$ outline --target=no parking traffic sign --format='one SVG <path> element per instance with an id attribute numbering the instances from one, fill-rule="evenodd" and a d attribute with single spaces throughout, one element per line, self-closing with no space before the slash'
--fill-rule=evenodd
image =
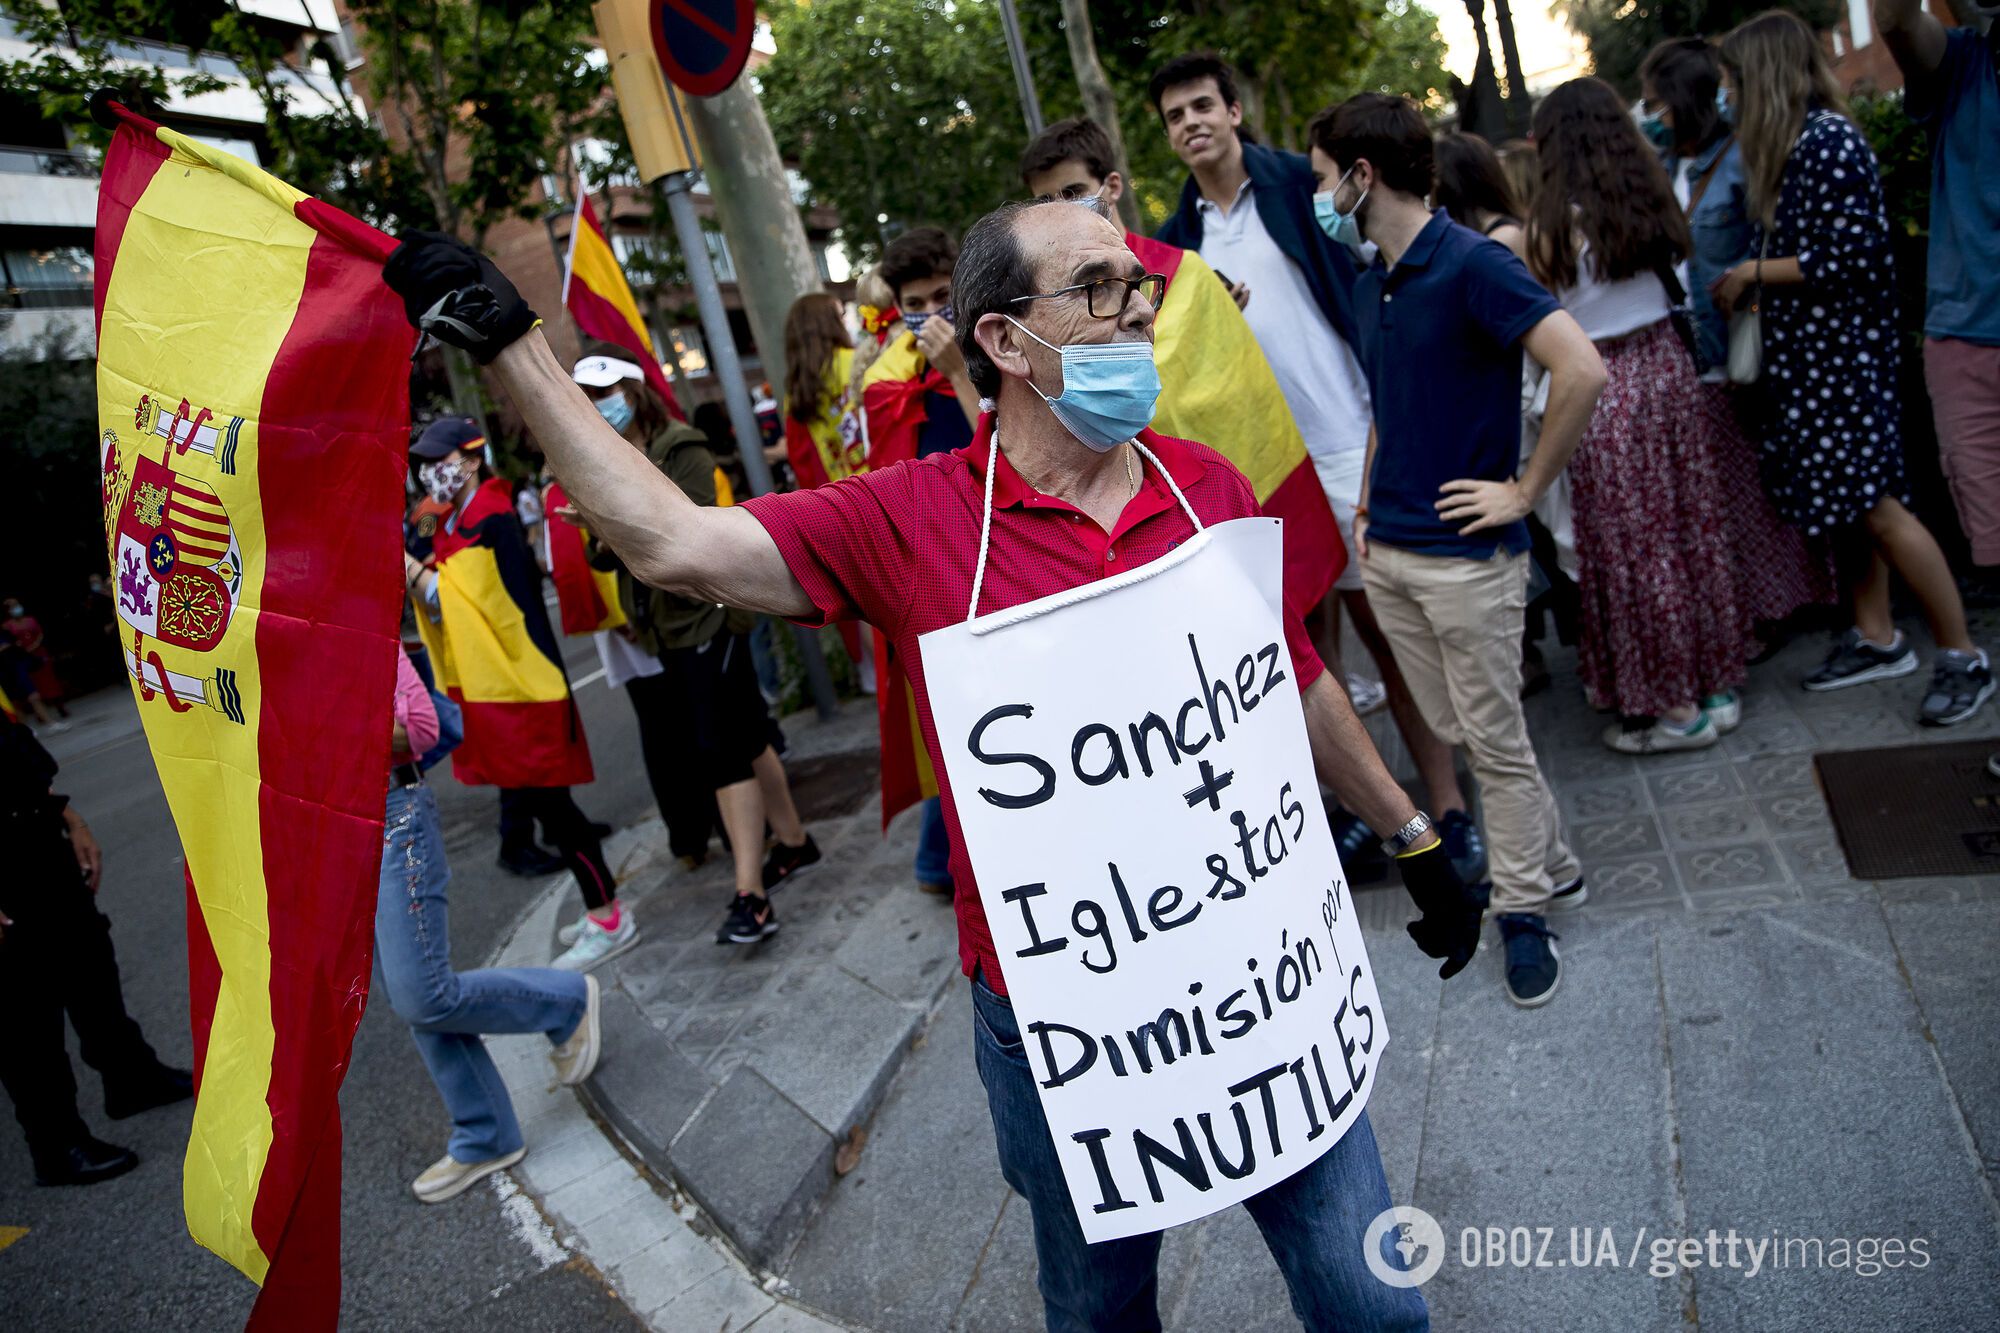
<path id="1" fill-rule="evenodd" d="M 668 80 L 692 96 L 712 96 L 733 84 L 746 63 L 755 26 L 754 0 L 650 0 L 652 38 L 661 67 Z"/>

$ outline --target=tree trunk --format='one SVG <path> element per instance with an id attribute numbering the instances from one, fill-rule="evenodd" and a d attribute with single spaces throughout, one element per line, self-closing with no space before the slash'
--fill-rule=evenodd
<path id="1" fill-rule="evenodd" d="M 1117 205 L 1121 223 L 1130 231 L 1139 232 L 1142 228 L 1136 190 L 1122 134 L 1114 95 L 1096 50 L 1087 0 L 1061 0 L 1061 7 L 1070 57 L 1080 93 L 1088 116 L 1105 130 L 1111 142 L 1114 168 L 1120 175 L 1124 187 Z"/>
<path id="2" fill-rule="evenodd" d="M 1489 139 L 1497 139 L 1505 133 L 1504 110 L 1500 99 L 1490 40 L 1485 24 L 1483 0 L 1463 0 L 1474 27 L 1478 52 L 1471 82 L 1459 108 L 1459 127 L 1462 132 L 1478 134 Z"/>
<path id="3" fill-rule="evenodd" d="M 1529 132 L 1531 120 L 1530 98 L 1522 66 L 1509 0 L 1494 0 L 1495 23 L 1498 30 L 1507 82 L 1507 92 L 1505 106 L 1507 127 L 1514 137 L 1525 137 Z"/>
<path id="4" fill-rule="evenodd" d="M 741 80 L 714 97 L 682 99 L 702 149 L 704 174 L 735 266 L 739 297 L 750 323 L 765 377 L 779 394 L 785 381 L 783 325 L 796 297 L 823 288 L 774 138 L 757 98 L 746 80 Z"/>

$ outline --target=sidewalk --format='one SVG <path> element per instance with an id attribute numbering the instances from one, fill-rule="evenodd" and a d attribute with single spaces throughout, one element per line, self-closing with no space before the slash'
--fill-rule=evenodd
<path id="1" fill-rule="evenodd" d="M 1923 742 L 1914 717 L 1922 676 L 1820 697 L 1794 688 L 1822 645 L 1796 644 L 1754 673 L 1743 727 L 1712 750 L 1640 760 L 1604 751 L 1565 661 L 1530 710 L 1538 745 L 1590 875 L 1591 903 L 1551 922 L 1562 935 L 1563 989 L 1547 1009 L 1520 1012 L 1503 999 L 1497 947 L 1446 985 L 1402 933 L 1408 900 L 1392 886 L 1358 894 L 1391 1039 L 1370 1109 L 1394 1197 L 1436 1217 L 1448 1254 L 1424 1289 L 1438 1329 L 1969 1328 L 1988 1323 L 2000 1282 L 2000 987 L 1991 965 L 2000 931 L 2000 877 L 1851 881 L 1810 773 L 1813 750 Z M 677 1178 L 700 1208 L 661 1209 L 643 1261 L 580 1244 L 617 1285 L 685 1281 L 688 1255 L 717 1255 L 763 1330 L 814 1311 L 858 1329 L 1026 1329 L 1040 1326 L 1028 1212 L 1000 1181 L 983 1094 L 971 1061 L 969 1004 L 952 956 L 950 912 L 910 886 L 907 829 L 884 844 L 865 811 L 815 825 L 829 861 L 777 899 L 786 933 L 738 958 L 708 943 L 726 893 L 674 871 L 636 898 L 650 945 L 599 972 L 624 1008 L 590 1095 L 657 1173 Z M 1234 1209 L 1169 1235 L 1162 1258 L 1161 1308 L 1169 1329 L 1295 1329 L 1283 1285 L 1246 1214 Z M 1747 1240 L 1923 1240 L 1927 1260 L 1862 1276 L 1851 1263 L 1762 1268 L 1707 1266 L 1706 1235 Z M 524 1177 L 558 1221 L 602 1190 L 575 1187 L 532 1127 Z M 707 1085 L 676 1137 L 651 1138 L 633 1104 L 688 1096 L 691 1068 Z M 870 1136 L 850 1175 L 821 1167 L 849 1126 L 866 1122 Z M 1653 1247 L 1688 1236 L 1703 1243 L 1699 1268 Z M 757 1149 L 746 1161 L 713 1146 L 734 1125 Z M 1950 736 L 2000 735 L 2000 711 L 1990 710 Z M 762 1278 L 697 1233 L 712 1221 Z M 654 1328 L 711 1329 L 721 1322 L 660 1316 Z M 2000 625 L 1983 612 L 1974 632 L 1992 643 Z M 1395 764 L 1385 716 L 1369 719 Z M 757 1114 L 796 1126 L 785 1139 Z M 1488 1267 L 1488 1227 L 1502 1240 Z M 1507 1243 L 1531 1252 L 1515 1267 Z"/>

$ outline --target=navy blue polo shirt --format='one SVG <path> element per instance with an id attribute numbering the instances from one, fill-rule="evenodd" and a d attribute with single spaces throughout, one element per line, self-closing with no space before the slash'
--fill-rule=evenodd
<path id="1" fill-rule="evenodd" d="M 1355 308 L 1361 343 L 1357 349 L 1369 380 L 1378 439 L 1368 494 L 1368 539 L 1430 555 L 1488 559 L 1500 545 L 1516 553 L 1530 546 L 1525 522 L 1463 536 L 1435 512 L 1442 484 L 1455 479 L 1506 480 L 1516 477 L 1521 451 L 1521 337 L 1561 306 L 1508 248 L 1454 222 L 1440 208 L 1392 269 L 1380 259 L 1356 281 Z"/>

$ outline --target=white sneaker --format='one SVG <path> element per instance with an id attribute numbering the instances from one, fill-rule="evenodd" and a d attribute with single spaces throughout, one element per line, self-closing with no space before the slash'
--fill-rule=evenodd
<path id="1" fill-rule="evenodd" d="M 559 1082 L 565 1086 L 577 1086 L 586 1080 L 597 1065 L 601 1049 L 600 1000 L 600 986 L 596 978 L 586 975 L 587 994 L 586 1009 L 576 1029 L 567 1040 L 551 1049 L 550 1058 L 556 1068 Z"/>
<path id="2" fill-rule="evenodd" d="M 1704 714 L 1700 714 L 1694 729 L 1684 732 L 1657 722 L 1641 730 L 1626 730 L 1621 723 L 1611 723 L 1602 733 L 1602 742 L 1615 751 L 1631 754 L 1646 754 L 1707 748 L 1718 743 L 1721 737 L 1719 728 Z"/>
<path id="3" fill-rule="evenodd" d="M 583 929 L 573 945 L 553 961 L 552 966 L 566 971 L 586 972 L 607 960 L 625 952 L 637 943 L 639 934 L 632 909 L 629 905 L 623 905 L 617 929 L 607 929 L 586 917 Z"/>
<path id="4" fill-rule="evenodd" d="M 1742 708 L 1740 697 L 1735 690 L 1728 690 L 1707 697 L 1702 704 L 1702 709 L 1721 734 L 1729 734 L 1741 724 Z"/>
<path id="5" fill-rule="evenodd" d="M 525 1157 L 525 1146 L 503 1156 L 472 1164 L 460 1163 L 448 1154 L 428 1168 L 411 1184 L 412 1192 L 419 1201 L 429 1204 L 441 1203 L 456 1196 L 484 1177 L 519 1163 Z"/>
<path id="6" fill-rule="evenodd" d="M 1383 683 L 1366 677 L 1351 674 L 1346 676 L 1345 681 L 1355 714 L 1365 716 L 1381 708 L 1387 701 L 1386 687 Z"/>
<path id="7" fill-rule="evenodd" d="M 582 914 L 574 921 L 560 927 L 557 933 L 558 942 L 566 947 L 573 945 L 581 936 L 588 917 L 587 912 Z"/>

